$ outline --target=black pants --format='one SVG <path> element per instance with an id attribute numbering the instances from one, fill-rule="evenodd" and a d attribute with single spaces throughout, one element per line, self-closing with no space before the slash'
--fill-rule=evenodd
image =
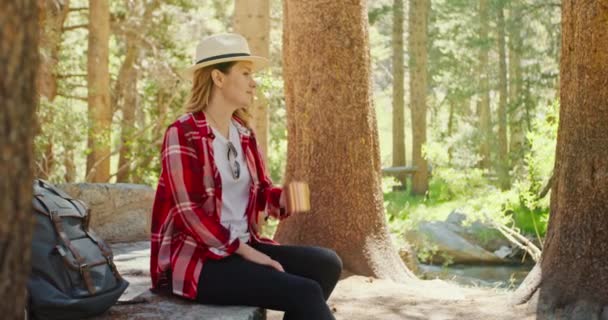
<path id="1" fill-rule="evenodd" d="M 201 303 L 223 305 L 240 305 L 255 306 L 269 309 L 285 311 L 284 320 L 311 319 L 318 320 L 335 319 L 326 303 L 339 278 L 342 268 L 342 262 L 335 252 L 326 248 L 280 245 L 252 244 L 254 248 L 266 254 L 281 264 L 285 270 L 284 274 L 270 267 L 250 262 L 235 254 L 221 260 L 207 260 L 200 275 L 197 300 Z"/>

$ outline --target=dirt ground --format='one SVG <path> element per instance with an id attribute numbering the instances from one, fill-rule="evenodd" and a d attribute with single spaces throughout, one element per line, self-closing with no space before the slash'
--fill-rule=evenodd
<path id="1" fill-rule="evenodd" d="M 388 280 L 382 280 L 358 276 L 349 276 L 339 282 L 328 302 L 337 320 L 356 320 L 379 319 L 383 320 L 404 319 L 420 320 L 424 319 L 437 320 L 530 320 L 535 319 L 535 310 L 531 310 L 525 306 L 512 307 L 507 304 L 509 295 L 507 291 L 497 289 L 485 288 L 465 287 L 439 280 L 422 280 L 407 284 L 396 283 Z M 282 312 L 268 311 L 268 320 L 280 320 L 283 316 Z"/>

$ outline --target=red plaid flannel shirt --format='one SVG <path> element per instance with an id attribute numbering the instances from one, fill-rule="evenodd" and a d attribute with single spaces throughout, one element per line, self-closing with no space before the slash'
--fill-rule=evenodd
<path id="1" fill-rule="evenodd" d="M 214 135 L 205 118 L 203 112 L 185 114 L 168 128 L 165 134 L 162 150 L 162 169 L 158 184 L 152 213 L 151 232 L 151 256 L 150 267 L 153 288 L 170 291 L 177 295 L 192 299 L 196 299 L 199 276 L 206 259 L 221 259 L 230 255 L 240 246 L 238 237 L 230 243 L 230 231 L 221 225 L 220 220 L 222 201 L 222 193 L 220 176 L 214 161 L 212 144 Z M 234 118 L 240 135 L 243 152 L 252 180 L 246 214 L 252 241 L 277 244 L 271 240 L 260 237 L 258 230 L 259 213 L 264 210 L 268 215 L 281 219 L 286 217 L 279 208 L 280 188 L 273 187 L 267 173 L 254 136 L 238 119 Z"/>

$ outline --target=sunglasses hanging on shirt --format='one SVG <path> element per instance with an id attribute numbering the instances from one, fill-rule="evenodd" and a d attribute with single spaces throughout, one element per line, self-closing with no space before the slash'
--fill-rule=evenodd
<path id="1" fill-rule="evenodd" d="M 237 160 L 238 153 L 234 145 L 230 141 L 227 143 L 228 149 L 227 154 L 227 158 L 231 168 L 231 172 L 234 180 L 238 180 L 240 176 L 240 165 Z"/>

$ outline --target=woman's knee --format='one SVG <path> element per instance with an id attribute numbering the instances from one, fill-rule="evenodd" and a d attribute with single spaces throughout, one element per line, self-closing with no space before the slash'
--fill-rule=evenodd
<path id="1" fill-rule="evenodd" d="M 319 248 L 321 252 L 320 257 L 320 263 L 325 271 L 330 273 L 338 277 L 339 277 L 343 268 L 343 264 L 341 259 L 335 251 L 330 249 L 324 248 Z"/>
<path id="2" fill-rule="evenodd" d="M 301 278 L 297 283 L 293 284 L 291 292 L 293 300 L 297 303 L 295 304 L 299 306 L 304 302 L 315 303 L 315 302 L 324 301 L 323 295 L 323 291 L 319 283 L 313 280 L 309 279 Z"/>

